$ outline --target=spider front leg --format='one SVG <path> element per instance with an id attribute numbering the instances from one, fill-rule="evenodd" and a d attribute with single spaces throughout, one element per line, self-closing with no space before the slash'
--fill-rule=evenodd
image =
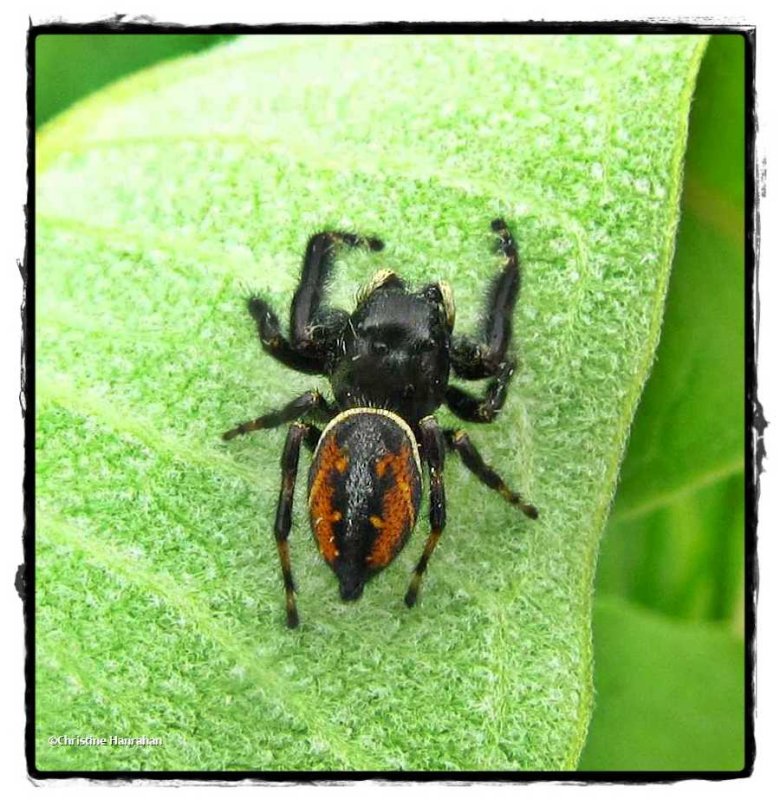
<path id="1" fill-rule="evenodd" d="M 496 219 L 490 225 L 499 238 L 498 248 L 504 257 L 504 266 L 492 283 L 478 341 L 463 336 L 454 341 L 451 363 L 456 376 L 470 380 L 492 378 L 483 397 L 479 398 L 457 387 L 448 387 L 445 397 L 446 403 L 455 414 L 466 421 L 485 423 L 492 422 L 505 403 L 508 386 L 516 365 L 507 355 L 512 333 L 512 319 L 521 281 L 518 255 L 514 239 L 503 219 Z"/>
<path id="2" fill-rule="evenodd" d="M 309 239 L 304 257 L 300 281 L 292 302 L 290 317 L 290 340 L 283 335 L 278 316 L 265 300 L 257 296 L 249 297 L 248 310 L 256 323 L 259 336 L 264 350 L 285 365 L 301 372 L 312 374 L 324 374 L 330 349 L 338 332 L 347 320 L 347 312 L 323 306 L 322 302 L 326 283 L 332 268 L 332 258 L 336 246 L 365 247 L 375 251 L 383 249 L 383 244 L 379 239 L 363 237 L 350 233 L 334 231 L 317 233 Z"/>
<path id="3" fill-rule="evenodd" d="M 419 423 L 421 432 L 423 456 L 429 468 L 430 488 L 430 531 L 422 554 L 415 568 L 411 582 L 404 599 L 407 606 L 411 608 L 416 602 L 422 577 L 426 569 L 430 558 L 437 545 L 446 523 L 446 500 L 443 479 L 445 452 L 445 444 L 441 429 L 433 417 L 426 417 Z"/>
<path id="4" fill-rule="evenodd" d="M 334 412 L 320 393 L 315 390 L 304 393 L 280 409 L 269 412 L 255 419 L 240 424 L 222 434 L 223 440 L 229 440 L 237 436 L 256 430 L 273 428 L 299 418 L 308 413 L 315 412 L 326 422 L 333 416 Z"/>
<path id="5" fill-rule="evenodd" d="M 476 380 L 497 375 L 504 364 L 512 333 L 512 319 L 521 281 L 518 255 L 514 239 L 504 219 L 495 219 L 491 224 L 491 228 L 499 236 L 498 248 L 504 257 L 504 265 L 501 271 L 494 279 L 488 294 L 487 304 L 478 338 L 458 337 L 454 342 L 451 363 L 456 376 L 470 380 Z"/>
<path id="6" fill-rule="evenodd" d="M 457 416 L 466 421 L 481 423 L 489 423 L 493 421 L 505 403 L 509 383 L 515 368 L 514 362 L 508 361 L 502 364 L 495 378 L 489 382 L 487 389 L 483 397 L 475 397 L 469 393 L 455 386 L 448 387 L 445 394 L 445 400 L 448 406 Z"/>
<path id="7" fill-rule="evenodd" d="M 293 348 L 306 356 L 324 361 L 327 357 L 327 350 L 335 335 L 346 323 L 348 316 L 346 312 L 323 305 L 324 291 L 333 266 L 333 258 L 337 246 L 364 247 L 377 252 L 385 247 L 381 240 L 340 231 L 326 231 L 313 235 L 308 241 L 303 263 L 300 282 L 292 302 L 290 316 L 290 334 Z"/>
<path id="8" fill-rule="evenodd" d="M 448 429 L 443 432 L 449 449 L 457 451 L 463 463 L 483 484 L 496 491 L 508 502 L 520 508 L 525 515 L 532 519 L 538 518 L 538 511 L 536 507 L 524 501 L 520 495 L 509 488 L 497 472 L 485 462 L 465 431 Z"/>
<path id="9" fill-rule="evenodd" d="M 248 310 L 256 323 L 258 333 L 263 349 L 270 355 L 286 366 L 301 372 L 309 374 L 322 374 L 325 368 L 324 359 L 298 352 L 282 334 L 278 317 L 269 304 L 257 295 L 248 299 Z"/>
<path id="10" fill-rule="evenodd" d="M 274 527 L 274 533 L 281 566 L 286 600 L 286 623 L 288 628 L 296 628 L 299 623 L 295 594 L 295 587 L 292 572 L 288 541 L 291 526 L 293 502 L 301 444 L 310 435 L 310 426 L 297 422 L 290 426 L 281 459 L 282 479 Z"/>

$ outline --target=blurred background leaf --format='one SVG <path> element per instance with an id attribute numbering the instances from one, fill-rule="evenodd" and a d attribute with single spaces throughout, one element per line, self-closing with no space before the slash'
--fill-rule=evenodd
<path id="1" fill-rule="evenodd" d="M 81 34 L 75 33 L 70 35 L 55 34 L 38 36 L 35 41 L 36 51 L 36 86 L 41 88 L 35 94 L 36 128 L 41 125 L 82 97 L 120 77 L 159 61 L 199 51 L 233 37 L 211 34 Z"/>
<path id="2" fill-rule="evenodd" d="M 641 771 L 673 770 L 686 771 L 740 770 L 744 766 L 743 729 L 744 644 L 741 638 L 721 625 L 710 623 L 692 623 L 669 618 L 616 597 L 597 599 L 594 616 L 594 645 L 597 662 L 597 709 L 580 763 L 580 770 Z"/>
<path id="3" fill-rule="evenodd" d="M 597 610 L 594 625 L 596 709 L 580 767 L 588 769 L 737 769 L 743 761 L 734 754 L 744 748 L 744 702 L 741 682 L 736 692 L 734 681 L 741 675 L 744 652 L 744 173 L 744 39 L 737 35 L 714 35 L 703 60 L 692 108 L 681 221 L 657 360 L 636 415 L 611 518 L 602 542 L 597 580 Z M 650 609 L 693 624 L 666 625 L 641 610 Z M 708 676 L 698 669 L 699 690 L 686 677 L 692 666 L 710 664 Z M 647 655 L 641 670 L 628 663 L 640 651 Z M 703 736 L 699 722 L 711 715 L 711 733 Z M 674 709 L 686 711 L 674 725 L 669 722 Z M 714 686 L 729 681 L 730 691 L 720 695 Z M 623 656 L 627 660 L 623 679 L 618 679 Z M 711 635 L 713 622 L 721 626 L 719 635 Z M 717 642 L 730 642 L 721 654 Z"/>

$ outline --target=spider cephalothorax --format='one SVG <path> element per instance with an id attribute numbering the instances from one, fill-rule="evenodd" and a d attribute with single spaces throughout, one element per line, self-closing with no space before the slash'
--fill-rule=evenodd
<path id="1" fill-rule="evenodd" d="M 382 250 L 382 241 L 342 232 L 321 232 L 309 238 L 300 283 L 292 301 L 289 339 L 282 334 L 277 316 L 264 300 L 253 296 L 248 303 L 265 351 L 295 370 L 328 376 L 335 401 L 330 403 L 317 391 L 308 391 L 281 408 L 229 430 L 224 438 L 291 422 L 281 460 L 282 482 L 274 530 L 285 585 L 288 627 L 296 627 L 298 619 L 288 545 L 294 491 L 301 443 L 313 452 L 308 487 L 311 526 L 321 554 L 336 574 L 342 599 L 358 599 L 367 581 L 391 562 L 405 545 L 417 521 L 423 489 L 423 462 L 429 477 L 431 531 L 404 600 L 409 607 L 415 604 L 421 578 L 446 522 L 443 471 L 445 450 L 457 450 L 466 468 L 533 519 L 538 511 L 511 490 L 483 460 L 464 430 L 441 429 L 432 413 L 444 403 L 466 422 L 492 422 L 503 405 L 515 364 L 507 354 L 512 332 L 512 315 L 521 282 L 515 243 L 503 219 L 492 222 L 505 262 L 490 288 L 487 310 L 477 338 L 452 337 L 456 311 L 452 291 L 446 282 L 432 283 L 414 292 L 392 271 L 381 269 L 359 293 L 353 314 L 323 304 L 323 292 L 331 270 L 334 249 L 340 245 Z M 467 380 L 489 379 L 484 396 L 477 397 L 449 383 L 450 373 Z M 314 422 L 326 423 L 323 431 Z"/>

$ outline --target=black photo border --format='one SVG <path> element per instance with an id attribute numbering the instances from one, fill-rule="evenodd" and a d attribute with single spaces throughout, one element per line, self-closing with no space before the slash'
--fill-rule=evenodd
<path id="1" fill-rule="evenodd" d="M 755 685 L 758 492 L 764 454 L 763 433 L 766 424 L 758 397 L 757 376 L 758 236 L 757 197 L 755 57 L 756 27 L 689 22 L 619 21 L 589 22 L 378 22 L 359 24 L 223 24 L 195 26 L 147 21 L 126 21 L 121 17 L 92 23 L 55 23 L 30 26 L 27 39 L 28 179 L 25 253 L 20 269 L 26 285 L 23 312 L 22 390 L 24 399 L 25 451 L 24 499 L 25 525 L 23 534 L 24 564 L 19 567 L 16 584 L 23 601 L 25 632 L 25 699 L 26 713 L 25 750 L 29 777 L 36 780 L 87 778 L 92 780 L 209 781 L 228 783 L 250 780 L 266 783 L 309 783 L 348 782 L 372 779 L 390 782 L 512 782 L 555 781 L 559 782 L 666 783 L 687 779 L 722 780 L 750 777 L 755 763 Z M 287 35 L 357 33 L 364 35 L 445 34 L 721 34 L 742 35 L 745 47 L 744 253 L 746 281 L 744 303 L 745 343 L 744 431 L 745 439 L 745 686 L 745 762 L 740 771 L 381 771 L 123 771 L 39 770 L 35 763 L 35 665 L 36 661 L 35 528 L 35 293 L 36 281 L 35 258 L 36 234 L 35 199 L 36 174 L 35 43 L 39 35 L 108 34 L 283 34 Z"/>

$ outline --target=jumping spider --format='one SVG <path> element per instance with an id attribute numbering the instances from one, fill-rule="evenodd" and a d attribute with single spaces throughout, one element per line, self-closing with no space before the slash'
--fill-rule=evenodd
<path id="1" fill-rule="evenodd" d="M 455 309 L 451 287 L 445 282 L 431 283 L 413 293 L 393 271 L 379 270 L 357 296 L 357 307 L 352 314 L 326 305 L 323 296 L 337 246 L 363 247 L 375 252 L 384 248 L 381 240 L 335 231 L 317 233 L 308 240 L 300 282 L 291 304 L 289 340 L 282 333 L 277 315 L 263 298 L 253 297 L 247 302 L 265 351 L 285 365 L 302 372 L 327 376 L 335 399 L 330 403 L 316 390 L 306 392 L 283 407 L 225 432 L 223 439 L 291 422 L 281 460 L 282 479 L 274 529 L 286 595 L 287 626 L 299 625 L 288 545 L 294 491 L 302 443 L 313 453 L 308 483 L 310 522 L 320 553 L 337 576 L 342 600 L 359 599 L 368 580 L 391 563 L 405 545 L 417 520 L 423 488 L 422 462 L 428 467 L 430 490 L 430 532 L 404 600 L 410 608 L 416 601 L 421 579 L 445 525 L 444 457 L 447 449 L 457 451 L 467 469 L 532 519 L 538 510 L 508 488 L 499 475 L 486 464 L 464 430 L 441 429 L 432 413 L 444 403 L 465 422 L 491 423 L 503 406 L 515 363 L 507 353 L 511 338 L 512 316 L 521 280 L 515 241 L 503 219 L 491 222 L 505 263 L 493 281 L 478 338 L 452 337 Z M 456 377 L 468 380 L 489 379 L 484 396 L 478 398 L 448 383 L 451 368 Z"/>

